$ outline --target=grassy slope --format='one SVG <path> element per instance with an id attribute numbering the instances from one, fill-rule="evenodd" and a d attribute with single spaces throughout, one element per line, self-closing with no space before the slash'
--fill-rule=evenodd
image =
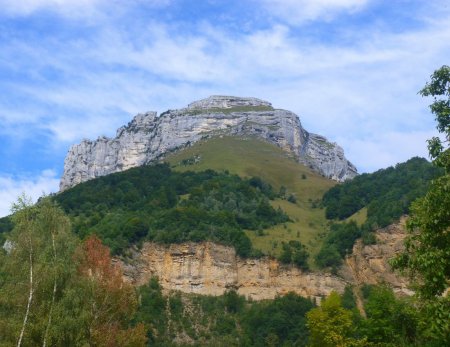
<path id="1" fill-rule="evenodd" d="M 360 227 L 367 219 L 367 207 L 365 207 L 360 210 L 356 212 L 345 220 L 345 222 L 355 221 Z"/>
<path id="2" fill-rule="evenodd" d="M 294 194 L 298 200 L 296 204 L 283 200 L 278 199 L 273 202 L 274 207 L 280 206 L 293 221 L 265 230 L 262 237 L 253 232 L 247 232 L 254 246 L 268 254 L 278 255 L 281 251 L 281 241 L 299 240 L 307 246 L 313 258 L 320 247 L 326 224 L 324 210 L 312 207 L 312 202 L 321 199 L 322 194 L 337 183 L 327 179 L 313 172 L 305 166 L 298 163 L 279 148 L 275 146 L 254 138 L 222 137 L 199 142 L 188 148 L 167 157 L 166 159 L 175 170 L 184 171 L 190 170 L 199 171 L 207 169 L 224 170 L 246 177 L 251 176 L 259 176 L 278 190 L 282 185 L 286 187 L 288 194 Z M 199 162 L 188 166 L 181 165 L 181 160 L 193 158 L 195 156 L 200 156 Z M 302 175 L 306 175 L 306 179 L 302 179 Z"/>

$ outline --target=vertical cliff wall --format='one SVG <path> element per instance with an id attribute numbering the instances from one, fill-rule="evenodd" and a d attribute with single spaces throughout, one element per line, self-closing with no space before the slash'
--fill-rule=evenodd
<path id="1" fill-rule="evenodd" d="M 136 285 L 146 284 L 152 276 L 158 276 L 163 289 L 208 295 L 221 295 L 228 289 L 236 289 L 238 293 L 256 300 L 267 299 L 293 291 L 302 296 L 320 299 L 328 295 L 332 290 L 342 293 L 346 285 L 379 284 L 383 283 L 391 286 L 397 294 L 412 295 L 407 279 L 392 271 L 388 261 L 403 248 L 403 241 L 405 236 L 404 219 L 402 221 L 374 232 L 378 243 L 371 245 L 364 245 L 359 239 L 355 244 L 352 255 L 347 257 L 337 276 L 322 272 L 305 272 L 295 267 L 281 264 L 276 260 L 266 257 L 258 259 L 243 259 L 237 256 L 233 248 L 209 242 L 165 245 L 153 243 L 145 243 L 140 251 L 135 250 L 132 258 L 122 263 L 126 280 Z"/>
<path id="2" fill-rule="evenodd" d="M 151 243 L 145 243 L 141 251 L 136 253 L 132 262 L 124 266 L 124 272 L 127 280 L 136 285 L 146 284 L 152 276 L 157 276 L 163 288 L 167 290 L 177 290 L 188 293 L 194 293 L 208 295 L 221 295 L 228 289 L 236 289 L 239 294 L 257 300 L 273 298 L 277 295 L 282 295 L 292 291 L 302 296 L 320 299 L 330 294 L 332 290 L 342 293 L 346 284 L 344 280 L 329 274 L 304 272 L 297 268 L 290 266 L 282 265 L 276 260 L 265 257 L 260 259 L 243 259 L 237 256 L 233 248 L 208 242 L 197 244 L 193 243 L 177 244 L 168 246 Z"/>

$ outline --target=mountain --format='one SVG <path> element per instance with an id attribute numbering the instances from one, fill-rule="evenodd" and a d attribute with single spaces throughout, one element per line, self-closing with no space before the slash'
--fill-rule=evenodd
<path id="1" fill-rule="evenodd" d="M 276 145 L 295 157 L 297 161 L 307 165 L 313 170 L 328 178 L 341 182 L 357 176 L 356 167 L 346 159 L 342 148 L 335 143 L 330 142 L 322 136 L 308 132 L 303 128 L 297 115 L 287 110 L 274 109 L 270 103 L 259 99 L 225 96 L 213 96 L 191 103 L 186 108 L 166 111 L 159 116 L 154 111 L 136 115 L 132 121 L 118 129 L 115 138 L 99 137 L 96 141 L 84 140 L 70 149 L 64 163 L 64 170 L 59 189 L 64 190 L 91 179 L 112 173 L 147 164 L 170 153 L 191 145 L 202 139 L 226 135 L 254 136 Z"/>

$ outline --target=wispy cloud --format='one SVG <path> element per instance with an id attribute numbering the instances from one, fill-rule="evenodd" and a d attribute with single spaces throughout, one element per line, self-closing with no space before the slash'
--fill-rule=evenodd
<path id="1" fill-rule="evenodd" d="M 267 8 L 270 13 L 294 25 L 302 24 L 306 21 L 318 20 L 318 19 L 327 21 L 344 12 L 351 13 L 363 9 L 369 2 L 369 0 L 263 0 L 263 3 Z"/>
<path id="2" fill-rule="evenodd" d="M 16 201 L 19 196 L 24 193 L 34 201 L 43 195 L 58 191 L 59 185 L 59 178 L 56 177 L 56 173 L 52 170 L 45 170 L 37 177 L 22 177 L 0 176 L 0 217 L 2 217 L 10 214 L 10 210 L 14 201 Z"/>
<path id="3" fill-rule="evenodd" d="M 110 134 L 133 113 L 155 108 L 161 111 L 166 107 L 177 107 L 208 94 L 222 93 L 259 96 L 271 100 L 279 107 L 290 108 L 298 113 L 310 130 L 335 138 L 344 132 L 351 138 L 361 138 L 374 131 L 388 131 L 393 127 L 404 127 L 415 130 L 428 123 L 420 120 L 425 108 L 416 93 L 432 70 L 437 67 L 449 52 L 446 42 L 450 39 L 450 24 L 432 24 L 418 31 L 397 34 L 383 32 L 355 33 L 353 45 L 343 46 L 309 41 L 297 36 L 286 26 L 277 26 L 236 36 L 211 25 L 203 25 L 202 35 L 179 31 L 166 24 L 151 22 L 141 30 L 121 31 L 109 26 L 95 33 L 93 37 L 68 41 L 62 46 L 47 42 L 53 49 L 13 47 L 16 55 L 28 56 L 30 62 L 36 55 L 40 57 L 36 74 L 56 67 L 62 76 L 60 81 L 13 86 L 13 90 L 40 105 L 50 105 L 45 109 L 34 113 L 36 123 L 55 134 L 55 140 L 66 142 L 102 134 Z M 11 122 L 24 122 L 23 118 L 0 112 L 0 117 Z M 358 165 L 359 158 L 351 158 Z"/>
<path id="4" fill-rule="evenodd" d="M 6 0 L 0 0 L 0 6 L 4 15 L 13 16 L 28 16 L 40 11 L 51 11 L 68 18 L 88 18 L 99 17 L 102 13 L 124 9 L 128 6 L 140 4 L 144 4 L 148 6 L 167 6 L 173 0 L 129 0 L 125 1 L 117 0 L 20 0 L 16 1 Z"/>

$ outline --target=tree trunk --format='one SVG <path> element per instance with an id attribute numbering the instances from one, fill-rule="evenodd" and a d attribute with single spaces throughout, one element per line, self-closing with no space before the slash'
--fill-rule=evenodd
<path id="1" fill-rule="evenodd" d="M 53 291 L 51 303 L 48 320 L 47 325 L 44 336 L 43 343 L 43 347 L 46 347 L 47 343 L 47 338 L 49 329 L 51 325 L 52 315 L 53 308 L 55 300 L 57 288 L 57 275 L 56 271 L 55 269 Z M 57 259 L 55 241 L 55 234 L 56 233 L 52 232 L 52 243 L 53 251 L 54 263 L 54 267 L 56 270 L 56 261 Z"/>
<path id="2" fill-rule="evenodd" d="M 29 242 L 30 246 L 29 258 L 30 270 L 30 277 L 29 275 L 30 283 L 29 295 L 28 300 L 27 307 L 22 327 L 20 335 L 18 340 L 17 347 L 20 347 L 22 343 L 23 337 L 27 322 L 33 297 L 33 248 L 32 244 L 31 235 L 30 236 Z"/>

